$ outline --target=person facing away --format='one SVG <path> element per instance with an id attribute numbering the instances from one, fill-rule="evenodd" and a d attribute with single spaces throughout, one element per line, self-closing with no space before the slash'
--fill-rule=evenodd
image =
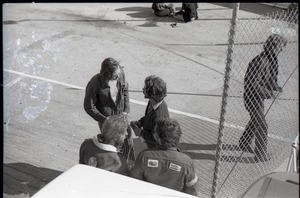
<path id="1" fill-rule="evenodd" d="M 108 117 L 104 122 L 102 126 L 101 134 L 99 134 L 91 139 L 85 139 L 83 143 L 81 144 L 79 154 L 79 163 L 88 165 L 110 171 L 129 176 L 129 169 L 126 160 L 124 156 L 120 151 L 126 137 L 127 133 L 127 129 L 128 125 L 121 116 L 114 115 Z"/>
<path id="2" fill-rule="evenodd" d="M 190 22 L 194 20 L 198 19 L 198 14 L 197 10 L 198 8 L 198 4 L 196 2 L 190 3 L 185 3 L 187 2 L 183 3 L 182 2 L 182 7 L 180 11 L 176 12 L 175 11 L 174 17 L 185 22 L 185 23 Z"/>
<path id="3" fill-rule="evenodd" d="M 98 122 L 99 127 L 101 130 L 101 126 L 107 118 L 108 116 L 115 115 L 124 115 L 126 118 L 130 110 L 128 84 L 125 80 L 125 74 L 124 70 L 115 59 L 110 57 L 102 61 L 101 68 L 100 73 L 93 76 L 88 83 L 86 87 L 84 102 L 84 108 L 88 115 Z"/>
<path id="4" fill-rule="evenodd" d="M 153 135 L 153 131 L 155 124 L 156 120 L 169 117 L 169 113 L 168 109 L 167 104 L 164 100 L 167 94 L 167 85 L 163 79 L 155 75 L 151 75 L 145 78 L 143 91 L 144 97 L 149 99 L 144 116 L 137 121 L 131 121 L 130 124 L 133 129 L 142 128 L 140 134 L 136 134 L 137 136 L 141 136 L 144 140 L 148 147 L 152 147 L 156 145 Z"/>
<path id="5" fill-rule="evenodd" d="M 182 132 L 179 123 L 175 120 L 171 118 L 165 118 L 157 120 L 154 130 L 154 137 L 157 143 L 156 147 L 147 149 L 138 154 L 134 167 L 130 170 L 131 177 L 158 185 L 173 189 L 175 190 L 193 195 L 197 195 L 199 191 L 198 190 L 198 178 L 196 174 L 192 159 L 187 155 L 181 152 L 176 148 L 179 143 Z"/>
<path id="6" fill-rule="evenodd" d="M 174 4 L 172 3 L 169 4 L 161 3 L 154 2 L 152 5 L 152 9 L 154 10 L 154 14 L 157 16 L 162 17 L 166 16 L 170 16 L 174 14 L 175 10 Z"/>
<path id="7" fill-rule="evenodd" d="M 255 161 L 269 161 L 270 156 L 267 150 L 267 145 L 268 127 L 264 112 L 264 100 L 274 98 L 278 92 L 282 92 L 282 88 L 278 84 L 278 56 L 279 54 L 287 44 L 287 39 L 277 34 L 271 34 L 265 42 L 262 52 L 254 58 L 252 60 L 249 64 L 244 79 L 244 96 L 243 94 L 245 108 L 249 113 L 250 119 L 243 134 L 239 140 L 239 147 L 244 151 L 249 152 L 253 152 L 251 145 L 253 139 L 255 136 L 255 147 L 254 151 L 255 157 Z"/>

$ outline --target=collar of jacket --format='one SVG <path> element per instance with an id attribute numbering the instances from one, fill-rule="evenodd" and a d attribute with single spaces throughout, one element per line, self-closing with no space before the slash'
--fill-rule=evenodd
<path id="1" fill-rule="evenodd" d="M 93 139 L 93 143 L 99 148 L 106 151 L 114 152 L 118 152 L 117 148 L 114 146 L 109 144 L 105 144 L 98 141 L 98 138 L 94 136 Z"/>
<path id="2" fill-rule="evenodd" d="M 176 151 L 180 151 L 178 149 L 174 147 L 168 148 L 162 147 L 164 146 L 156 145 L 156 148 L 159 150 L 163 149 L 164 150 L 169 150 Z"/>
<path id="3" fill-rule="evenodd" d="M 118 83 L 122 86 L 124 87 L 126 85 L 125 78 L 123 72 L 122 73 L 118 79 L 117 78 L 117 83 Z M 109 82 L 107 78 L 101 74 L 99 72 L 99 79 L 102 85 L 103 84 L 107 86 L 109 86 L 108 83 Z"/>

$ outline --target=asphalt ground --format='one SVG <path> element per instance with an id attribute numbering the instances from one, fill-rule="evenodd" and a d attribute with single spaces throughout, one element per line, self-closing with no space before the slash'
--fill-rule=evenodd
<path id="1" fill-rule="evenodd" d="M 203 187 L 200 195 L 210 196 L 213 174 L 215 150 L 217 142 L 218 124 L 223 83 L 229 26 L 233 9 L 219 5 L 207 3 L 199 3 L 199 20 L 185 24 L 171 17 L 162 18 L 154 16 L 149 3 L 49 4 L 2 4 L 3 11 L 4 109 L 4 165 L 31 165 L 57 171 L 64 171 L 77 164 L 79 147 L 84 139 L 92 137 L 98 133 L 98 124 L 86 114 L 83 108 L 84 89 L 90 78 L 99 71 L 102 60 L 108 57 L 116 58 L 125 69 L 130 91 L 131 106 L 130 119 L 135 120 L 143 116 L 147 100 L 143 97 L 142 90 L 144 79 L 150 75 L 158 75 L 166 81 L 168 86 L 168 95 L 166 99 L 172 117 L 180 122 L 183 132 L 180 148 L 194 159 L 196 169 Z M 239 17 L 255 17 L 256 13 L 239 10 Z M 176 2 L 175 6 L 179 9 L 181 4 Z M 177 21 L 175 28 L 170 25 Z"/>

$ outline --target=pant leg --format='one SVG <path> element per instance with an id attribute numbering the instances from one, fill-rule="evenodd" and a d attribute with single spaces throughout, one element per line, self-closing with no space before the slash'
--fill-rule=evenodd
<path id="1" fill-rule="evenodd" d="M 249 114 L 250 115 L 250 119 L 245 129 L 245 130 L 240 138 L 239 143 L 239 147 L 242 149 L 244 149 L 248 147 L 252 144 L 252 140 L 253 140 L 256 128 L 255 126 L 256 122 L 255 124 L 257 106 L 259 106 L 259 104 L 258 100 L 257 100 L 250 102 L 248 98 L 245 98 L 245 107 Z"/>
<path id="2" fill-rule="evenodd" d="M 184 19 L 182 14 L 177 14 L 179 15 L 174 15 L 174 18 L 184 22 Z"/>
<path id="3" fill-rule="evenodd" d="M 264 103 L 263 101 L 260 105 L 260 108 L 258 108 L 255 117 L 256 115 L 255 125 L 256 129 L 255 136 L 255 154 L 260 156 L 264 156 L 267 154 L 267 150 L 268 132 L 268 128 L 265 117 L 264 110 Z"/>
<path id="4" fill-rule="evenodd" d="M 246 149 L 244 148 L 250 147 L 251 144 L 254 137 L 255 128 L 254 125 L 253 118 L 250 113 L 250 119 L 239 141 L 239 147 L 242 149 Z"/>
<path id="5" fill-rule="evenodd" d="M 172 11 L 171 9 L 167 8 L 166 9 L 160 10 L 159 11 L 154 14 L 161 17 L 162 17 L 171 15 Z"/>

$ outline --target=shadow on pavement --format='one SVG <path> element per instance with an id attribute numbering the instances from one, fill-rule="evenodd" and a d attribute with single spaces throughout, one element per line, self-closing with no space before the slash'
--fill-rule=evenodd
<path id="1" fill-rule="evenodd" d="M 179 150 L 184 153 L 190 156 L 192 159 L 197 160 L 211 160 L 215 161 L 216 159 L 215 154 L 211 154 L 195 152 L 191 152 L 190 150 L 195 150 L 193 151 L 200 150 L 209 150 L 216 151 L 217 145 L 218 144 L 200 144 L 184 143 L 180 143 L 178 147 Z M 240 156 L 230 156 L 222 155 L 220 159 L 221 161 L 228 162 L 235 162 L 239 161 L 239 163 L 254 163 L 254 158 L 252 157 L 242 157 L 239 160 Z M 222 146 L 222 150 L 225 151 L 241 151 L 238 145 L 232 144 L 223 144 Z"/>
<path id="2" fill-rule="evenodd" d="M 181 151 L 191 157 L 194 160 L 210 160 L 215 161 L 216 159 L 214 154 L 210 154 L 202 153 L 193 152 Z"/>
<path id="3" fill-rule="evenodd" d="M 285 10 L 282 8 L 276 7 L 262 4 L 260 3 L 240 3 L 239 9 L 244 11 L 249 12 L 260 15 L 264 15 L 280 11 Z M 226 7 L 232 9 L 233 9 L 233 3 L 211 3 L 220 6 Z"/>
<path id="4" fill-rule="evenodd" d="M 149 27 L 156 27 L 158 22 L 173 23 L 175 22 L 180 23 L 184 23 L 172 17 L 159 17 L 155 15 L 151 7 L 139 7 L 135 6 L 137 7 L 129 7 L 117 9 L 114 11 L 127 12 L 134 12 L 132 13 L 127 13 L 127 15 L 133 18 L 145 19 L 145 23 L 138 26 Z"/>
<path id="5" fill-rule="evenodd" d="M 217 145 L 215 144 L 200 144 L 184 143 L 180 143 L 178 147 L 179 150 L 216 150 Z"/>
<path id="6" fill-rule="evenodd" d="M 252 163 L 250 164 L 256 163 L 254 159 L 254 157 L 241 157 L 240 159 L 240 156 L 223 156 L 225 155 L 221 156 L 220 161 L 224 162 L 239 163 L 249 164 Z"/>
<path id="7" fill-rule="evenodd" d="M 34 194 L 43 187 L 51 181 L 62 173 L 62 171 L 53 170 L 51 169 L 33 166 L 34 165 L 23 163 L 10 163 L 8 164 L 3 164 L 3 193 L 4 197 L 9 197 L 12 195 L 22 195 L 26 197 L 32 196 Z"/>

